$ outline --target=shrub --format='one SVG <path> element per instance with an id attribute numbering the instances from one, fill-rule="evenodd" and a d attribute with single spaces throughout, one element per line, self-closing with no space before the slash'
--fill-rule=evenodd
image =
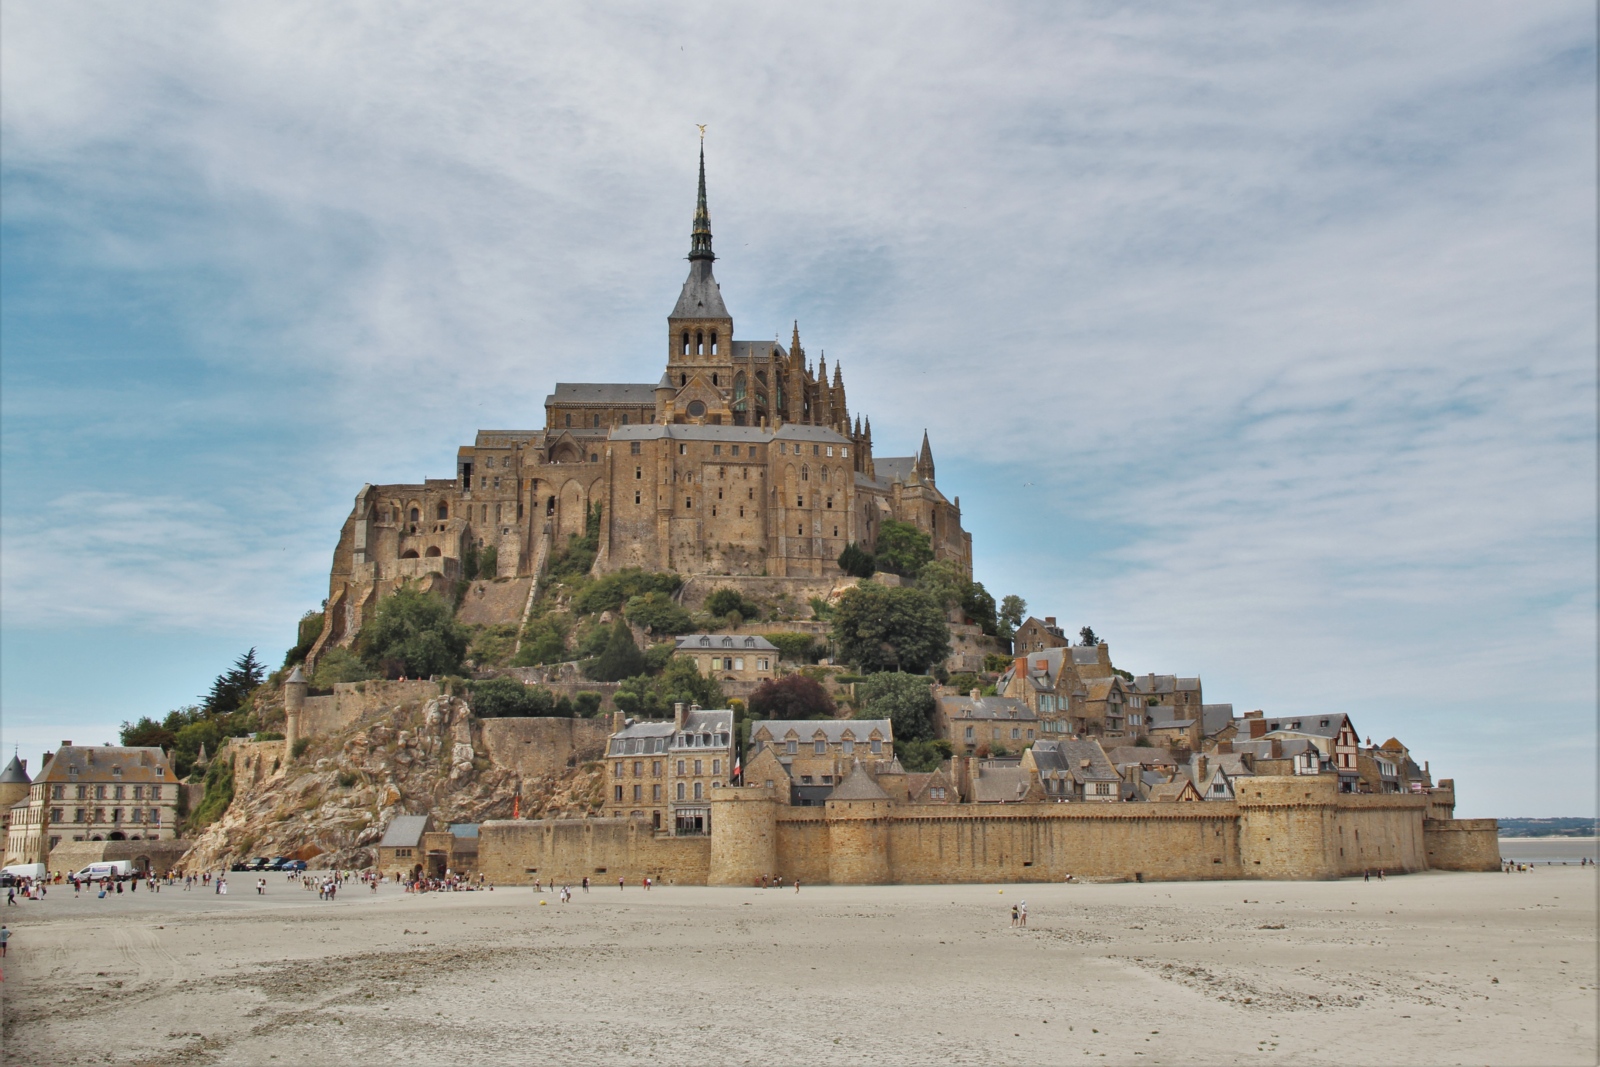
<path id="1" fill-rule="evenodd" d="M 358 776 L 352 772 L 340 772 L 337 777 L 338 784 L 343 788 L 351 788 L 358 782 Z"/>
<path id="2" fill-rule="evenodd" d="M 312 743 L 312 739 L 308 737 L 303 737 L 296 739 L 291 750 L 291 758 L 297 759 L 303 755 Z"/>
<path id="3" fill-rule="evenodd" d="M 986 672 L 995 673 L 1002 673 L 1012 668 L 1016 658 L 1008 654 L 985 654 L 984 666 Z"/>
<path id="4" fill-rule="evenodd" d="M 530 621 L 522 634 L 522 645 L 512 658 L 512 666 L 529 666 L 563 662 L 568 656 L 566 641 L 571 626 L 567 615 L 552 613 Z"/>
<path id="5" fill-rule="evenodd" d="M 813 663 L 825 652 L 825 646 L 821 645 L 813 635 L 789 631 L 764 634 L 765 639 L 778 648 L 781 660 L 800 664 Z"/>
<path id="6" fill-rule="evenodd" d="M 861 548 L 854 542 L 849 542 L 838 558 L 838 565 L 845 574 L 860 578 L 869 578 L 876 572 L 877 566 L 873 556 Z"/>
<path id="7" fill-rule="evenodd" d="M 525 685 L 513 677 L 497 677 L 473 682 L 466 697 L 472 710 L 481 719 L 550 716 L 555 702 L 549 690 Z"/>
<path id="8" fill-rule="evenodd" d="M 345 648 L 327 648 L 318 659 L 311 681 L 312 686 L 325 689 L 337 683 L 363 681 L 376 677 L 375 673 L 353 652 Z"/>
<path id="9" fill-rule="evenodd" d="M 312 647 L 321 634 L 325 624 L 325 613 L 321 610 L 313 610 L 305 613 L 299 621 L 297 632 L 297 644 L 287 652 L 283 664 L 285 669 L 293 665 L 302 663 Z"/>
<path id="10" fill-rule="evenodd" d="M 791 674 L 782 677 L 763 680 L 750 696 L 748 708 L 752 716 L 768 719 L 791 719 L 832 718 L 836 712 L 836 704 L 818 681 L 803 674 Z"/>
<path id="11" fill-rule="evenodd" d="M 694 622 L 690 613 L 668 595 L 660 592 L 652 592 L 628 599 L 624 611 L 628 620 L 654 634 L 675 635 L 688 632 L 694 628 Z"/>
<path id="12" fill-rule="evenodd" d="M 421 677 L 459 673 L 467 646 L 466 632 L 454 620 L 450 605 L 438 597 L 406 585 L 379 603 L 375 617 L 360 633 L 357 643 L 362 658 L 369 666 L 390 677 Z"/>
<path id="13" fill-rule="evenodd" d="M 516 638 L 516 628 L 510 625 L 476 626 L 471 636 L 468 656 L 481 668 L 503 666 L 511 659 Z"/>
<path id="14" fill-rule="evenodd" d="M 715 679 L 702 676 L 692 660 L 674 656 L 657 678 L 641 674 L 624 680 L 613 699 L 618 707 L 627 714 L 659 717 L 669 714 L 674 703 L 698 704 L 703 708 L 717 708 L 725 706 L 723 692 Z"/>
<path id="15" fill-rule="evenodd" d="M 896 744 L 932 738 L 935 704 L 929 677 L 893 672 L 873 674 L 856 686 L 862 709 L 855 718 L 886 718 L 891 721 Z"/>
<path id="16" fill-rule="evenodd" d="M 213 761 L 206 774 L 204 795 L 193 816 L 193 825 L 197 828 L 204 827 L 217 819 L 227 810 L 234 796 L 235 786 L 233 767 L 230 760 L 218 759 Z"/>
<path id="17" fill-rule="evenodd" d="M 758 619 L 761 614 L 760 606 L 744 597 L 738 590 L 730 587 L 724 587 L 714 590 L 705 600 L 705 610 L 715 617 L 723 618 L 736 613 L 743 619 Z"/>
<path id="18" fill-rule="evenodd" d="M 259 742 L 279 740 L 284 740 L 285 736 L 283 733 L 274 731 L 263 731 L 253 734 L 253 740 Z"/>
<path id="19" fill-rule="evenodd" d="M 960 672 L 950 675 L 946 684 L 963 694 L 969 693 L 973 689 L 982 690 L 986 684 L 980 676 L 969 672 Z"/>
<path id="20" fill-rule="evenodd" d="M 478 577 L 484 579 L 492 579 L 498 576 L 497 546 L 487 544 L 478 551 Z"/>
<path id="21" fill-rule="evenodd" d="M 650 593 L 675 594 L 684 582 L 679 574 L 667 572 L 647 572 L 637 568 L 626 568 L 600 577 L 572 598 L 572 610 L 579 614 L 591 614 L 619 608 L 632 598 Z"/>
<path id="22" fill-rule="evenodd" d="M 576 694 L 573 698 L 573 705 L 576 716 L 584 718 L 593 718 L 598 715 L 603 702 L 602 694 L 590 691 L 583 691 Z"/>

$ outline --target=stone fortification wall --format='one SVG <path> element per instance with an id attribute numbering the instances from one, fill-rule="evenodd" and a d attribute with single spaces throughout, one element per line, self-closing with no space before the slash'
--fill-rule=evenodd
<path id="1" fill-rule="evenodd" d="M 1436 869 L 1456 871 L 1495 871 L 1499 869 L 1501 860 L 1498 843 L 1498 821 L 1491 819 L 1461 820 L 1438 820 L 1429 818 L 1423 826 L 1428 866 Z"/>
<path id="2" fill-rule="evenodd" d="M 615 710 L 614 695 L 620 687 L 620 683 L 591 681 L 582 676 L 574 662 L 551 666 L 495 668 L 475 673 L 474 678 L 506 677 L 516 679 L 522 683 L 547 689 L 556 697 L 566 696 L 570 699 L 583 692 L 599 693 L 602 698 L 601 711 L 608 712 Z"/>
<path id="3" fill-rule="evenodd" d="M 299 737 L 316 737 L 336 733 L 383 707 L 412 703 L 423 703 L 440 696 L 440 688 L 437 683 L 423 680 L 392 681 L 388 680 L 371 680 L 363 682 L 334 684 L 332 694 L 307 697 L 302 711 Z"/>
<path id="4" fill-rule="evenodd" d="M 183 839 L 139 841 L 64 842 L 51 851 L 47 861 L 47 869 L 52 873 L 70 874 L 92 863 L 116 860 L 132 860 L 138 866 L 161 872 L 174 868 L 185 852 L 190 848 L 191 842 Z"/>
<path id="5" fill-rule="evenodd" d="M 552 863 L 582 875 L 604 866 L 611 877 L 648 873 L 684 884 L 748 885 L 767 873 L 814 884 L 912 884 L 1059 881 L 1065 878 L 1144 880 L 1269 879 L 1331 879 L 1381 868 L 1393 874 L 1429 868 L 1493 870 L 1499 856 L 1493 849 L 1494 823 L 1424 823 L 1429 800 L 1421 795 L 1354 796 L 1336 793 L 1332 777 L 1244 778 L 1238 801 L 1130 804 L 902 805 L 881 801 L 830 801 L 824 808 L 792 808 L 761 787 L 726 790 L 712 801 L 712 835 L 704 851 L 675 851 L 685 839 L 659 838 L 636 819 L 509 823 L 484 846 L 484 868 L 503 881 Z M 533 833 L 523 827 L 562 827 Z"/>
<path id="6" fill-rule="evenodd" d="M 552 820 L 505 820 L 482 823 L 479 830 L 479 870 L 497 884 L 531 884 L 536 877 L 545 884 L 579 884 L 586 875 L 603 885 L 621 877 L 636 886 L 646 875 L 663 884 L 707 885 L 712 845 L 710 837 L 673 837 L 655 834 L 648 822 L 638 819 L 556 819 Z"/>
<path id="7" fill-rule="evenodd" d="M 535 718 L 505 718 L 480 720 L 482 742 L 488 758 L 497 766 L 513 771 L 521 777 L 532 778 L 557 775 L 586 761 L 602 757 L 610 729 L 609 721 L 601 719 L 539 717 Z"/>
<path id="8" fill-rule="evenodd" d="M 457 611 L 456 620 L 464 625 L 520 625 L 533 579 L 529 577 L 472 581 L 463 593 Z"/>

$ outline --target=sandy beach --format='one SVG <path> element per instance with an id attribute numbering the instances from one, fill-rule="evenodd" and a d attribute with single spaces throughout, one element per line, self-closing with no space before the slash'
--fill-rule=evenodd
<path id="1" fill-rule="evenodd" d="M 522 887 L 477 893 L 408 895 L 386 886 L 375 896 L 352 884 L 331 904 L 274 876 L 264 897 L 240 874 L 229 896 L 171 888 L 103 899 L 57 887 L 46 900 L 3 909 L 13 935 L 3 977 L 5 1063 L 334 1063 L 965 1064 L 998 1063 L 1587 1064 L 1596 1062 L 1596 870 L 1556 866 L 1522 874 L 1427 874 L 1369 882 L 853 887 L 790 890 L 600 887 L 566 905 Z M 1028 929 L 1011 928 L 1010 907 L 1027 900 Z"/>

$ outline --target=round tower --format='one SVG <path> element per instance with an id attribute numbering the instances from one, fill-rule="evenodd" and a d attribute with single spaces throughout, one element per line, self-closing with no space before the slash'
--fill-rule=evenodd
<path id="1" fill-rule="evenodd" d="M 0 818 L 4 818 L 4 814 L 13 805 L 27 799 L 32 781 L 26 771 L 26 761 L 21 761 L 14 752 L 13 757 L 0 772 Z"/>
<path id="2" fill-rule="evenodd" d="M 825 803 L 829 845 L 829 882 L 836 885 L 853 884 L 864 885 L 891 884 L 892 876 L 889 849 L 889 825 L 892 803 L 889 797 L 866 772 L 857 760 L 852 771 L 832 792 Z"/>
<path id="3" fill-rule="evenodd" d="M 714 790 L 711 805 L 711 853 L 707 885 L 752 886 L 765 876 L 778 873 L 776 822 L 777 806 L 775 791 L 765 787 L 733 787 Z"/>
<path id="4" fill-rule="evenodd" d="M 285 744 L 286 758 L 293 758 L 295 743 L 302 735 L 302 715 L 308 687 L 306 679 L 300 666 L 296 666 L 284 684 L 285 714 Z"/>

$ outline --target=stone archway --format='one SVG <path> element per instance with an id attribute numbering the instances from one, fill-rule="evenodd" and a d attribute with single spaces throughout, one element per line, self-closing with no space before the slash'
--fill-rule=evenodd
<path id="1" fill-rule="evenodd" d="M 124 833 L 120 831 L 113 831 L 108 836 L 107 840 L 112 841 L 125 841 L 126 837 Z"/>
<path id="2" fill-rule="evenodd" d="M 583 485 L 575 480 L 567 482 L 561 491 L 558 508 L 559 527 L 558 533 L 563 540 L 567 534 L 576 534 L 580 536 L 584 533 L 586 516 L 587 496 Z"/>

